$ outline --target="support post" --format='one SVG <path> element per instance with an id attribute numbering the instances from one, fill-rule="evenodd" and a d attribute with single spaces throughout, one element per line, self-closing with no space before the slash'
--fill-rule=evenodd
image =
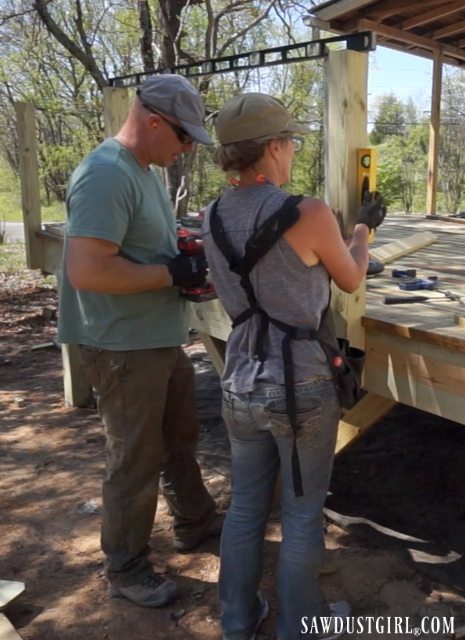
<path id="1" fill-rule="evenodd" d="M 103 92 L 104 118 L 104 132 L 106 138 L 114 135 L 119 131 L 127 116 L 129 108 L 128 99 L 128 91 L 126 88 L 104 87 Z"/>
<path id="2" fill-rule="evenodd" d="M 36 234 L 41 228 L 41 211 L 39 178 L 36 141 L 35 115 L 33 107 L 30 103 L 16 102 L 15 106 L 19 149 L 19 161 L 22 201 L 23 220 L 25 237 L 26 261 L 28 269 L 38 269 L 42 267 L 41 254 L 41 243 Z"/>
<path id="3" fill-rule="evenodd" d="M 359 205 L 359 195 L 357 191 L 357 148 L 367 147 L 367 97 L 368 53 L 349 50 L 330 51 L 326 64 L 326 90 L 325 129 L 326 151 L 325 158 L 326 200 L 331 207 L 342 209 L 346 231 L 350 232 L 354 225 L 356 212 Z M 341 337 L 347 337 L 354 346 L 364 349 L 364 331 L 360 321 L 365 309 L 365 280 L 356 291 L 349 296 L 333 286 L 333 310 L 337 333 Z"/>
<path id="4" fill-rule="evenodd" d="M 429 145 L 427 185 L 427 200 L 426 207 L 428 216 L 436 213 L 436 207 L 437 203 L 436 199 L 438 166 L 438 155 L 440 135 L 440 110 L 442 86 L 442 52 L 435 49 L 433 61 L 433 73 L 430 122 Z"/>

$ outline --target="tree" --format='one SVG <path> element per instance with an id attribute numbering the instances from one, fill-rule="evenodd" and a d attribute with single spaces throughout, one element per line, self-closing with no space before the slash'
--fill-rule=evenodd
<path id="1" fill-rule="evenodd" d="M 383 143 L 389 136 L 401 136 L 405 135 L 406 129 L 406 108 L 403 102 L 392 93 L 381 97 L 378 106 L 373 128 L 370 134 L 370 140 L 371 144 L 376 145 Z"/>
<path id="2" fill-rule="evenodd" d="M 20 99 L 34 102 L 39 114 L 39 144 L 44 191 L 48 197 L 63 197 L 64 185 L 74 163 L 102 137 L 102 91 L 111 77 L 141 71 L 151 71 L 176 65 L 264 47 L 282 39 L 283 28 L 289 42 L 297 35 L 300 16 L 306 9 L 297 2 L 287 0 L 158 0 L 52 0 L 0 0 L 0 21 L 4 26 L 5 55 L 0 63 L 0 105 L 5 108 L 0 115 L 0 125 L 9 121 L 8 134 L 0 133 L 0 147 L 12 163 L 16 163 L 13 128 L 12 101 Z M 210 176 L 211 161 L 208 151 L 200 148 L 197 153 L 183 156 L 164 178 L 178 213 L 186 212 L 190 194 L 199 195 L 198 185 L 206 183 Z M 215 110 L 227 97 L 247 87 L 266 91 L 278 83 L 276 70 L 236 72 L 223 77 L 205 75 L 196 82 L 210 109 Z M 283 75 L 290 81 L 276 95 L 285 94 L 290 84 L 298 82 L 298 73 L 287 71 Z M 313 177 L 321 169 L 321 161 L 308 157 Z M 314 149 L 321 147 L 321 128 L 315 125 Z M 307 116 L 315 119 L 318 108 L 313 104 Z M 315 189 L 319 189 L 321 174 L 312 182 Z M 202 179 L 193 178 L 201 169 Z"/>
<path id="3" fill-rule="evenodd" d="M 460 209 L 465 193 L 465 109 L 464 105 L 465 93 L 465 73 L 461 70 L 457 70 L 445 76 L 443 86 L 442 113 L 441 122 L 439 156 L 439 184 L 444 194 L 446 209 L 453 214 Z"/>

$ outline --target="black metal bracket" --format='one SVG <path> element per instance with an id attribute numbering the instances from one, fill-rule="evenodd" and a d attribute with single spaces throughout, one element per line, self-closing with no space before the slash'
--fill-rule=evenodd
<path id="1" fill-rule="evenodd" d="M 327 57 L 328 51 L 327 44 L 345 42 L 347 49 L 368 52 L 376 49 L 376 34 L 370 31 L 366 31 L 310 41 L 216 58 L 208 59 L 193 63 L 187 63 L 167 68 L 158 68 L 152 71 L 138 73 L 110 78 L 108 83 L 113 87 L 126 87 L 137 86 L 150 76 L 165 73 L 175 73 L 188 77 L 196 77 L 284 64 L 288 64 Z"/>

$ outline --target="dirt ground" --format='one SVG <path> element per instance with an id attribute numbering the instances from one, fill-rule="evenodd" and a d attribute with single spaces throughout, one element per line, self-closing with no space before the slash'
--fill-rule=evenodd
<path id="1" fill-rule="evenodd" d="M 0 279 L 0 498 L 1 502 L 0 579 L 25 581 L 26 590 L 5 612 L 24 640 L 220 640 L 216 586 L 218 570 L 218 543 L 212 540 L 190 555 L 178 555 L 171 548 L 171 522 L 162 499 L 153 530 L 154 559 L 157 569 L 175 577 L 180 587 L 180 596 L 170 607 L 149 611 L 121 600 L 107 598 L 99 544 L 100 484 L 104 463 L 104 441 L 96 410 L 68 408 L 63 401 L 60 351 L 52 344 L 56 334 L 56 293 L 52 286 L 44 286 L 36 275 L 20 281 L 4 275 Z M 326 537 L 328 563 L 335 570 L 321 579 L 328 600 L 348 599 L 357 616 L 409 616 L 412 621 L 424 616 L 465 618 L 465 595 L 423 573 L 394 548 L 355 534 L 329 522 Z M 229 497 L 229 449 L 219 410 L 219 389 L 217 377 L 200 342 L 194 340 L 186 348 L 196 367 L 202 429 L 199 451 L 205 481 L 221 508 L 226 509 Z M 267 537 L 263 589 L 271 603 L 271 614 L 260 630 L 259 640 L 275 640 L 274 623 L 277 606 L 275 586 L 277 552 L 280 538 L 279 513 L 272 513 Z M 384 459 L 381 467 L 371 464 L 367 481 L 357 490 L 365 492 L 392 467 L 392 460 Z M 361 470 L 347 464 L 347 456 L 337 475 L 336 493 L 341 486 L 350 493 L 349 483 Z M 355 638 L 410 637 L 406 635 L 365 632 L 351 635 Z M 427 510 L 441 518 L 441 505 L 425 496 Z M 431 441 L 422 455 L 433 455 Z M 444 638 L 443 631 L 422 637 Z M 434 460 L 426 459 L 425 468 L 434 466 Z M 382 449 L 384 441 L 377 439 L 375 448 Z M 398 485 L 396 490 L 400 496 L 404 488 Z"/>

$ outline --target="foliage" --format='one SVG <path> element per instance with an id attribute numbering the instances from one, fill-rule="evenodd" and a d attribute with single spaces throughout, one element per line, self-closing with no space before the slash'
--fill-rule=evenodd
<path id="1" fill-rule="evenodd" d="M 442 123 L 440 137 L 439 166 L 439 185 L 444 195 L 444 204 L 447 211 L 453 213 L 459 211 L 465 195 L 465 109 L 464 105 L 465 93 L 465 74 L 461 71 L 455 71 L 445 77 L 443 93 Z"/>
<path id="2" fill-rule="evenodd" d="M 405 137 L 394 135 L 386 138 L 385 142 L 378 147 L 379 157 L 377 176 L 377 187 L 383 194 L 391 208 L 400 208 L 407 213 L 411 212 L 416 199 L 416 195 L 420 190 L 424 193 L 426 186 L 426 158 L 424 149 L 425 143 L 425 124 L 420 123 L 409 128 Z"/>
<path id="3" fill-rule="evenodd" d="M 0 152 L 17 172 L 18 162 L 13 100 L 32 101 L 36 108 L 39 158 L 42 190 L 44 205 L 63 199 L 66 182 L 76 163 L 103 137 L 102 90 L 112 76 L 123 75 L 165 64 L 198 60 L 260 48 L 283 40 L 291 42 L 300 36 L 302 8 L 298 2 L 287 0 L 243 0 L 239 3 L 229 0 L 178 0 L 174 2 L 141 0 L 53 0 L 0 0 L 0 15 L 4 30 L 0 42 L 4 54 L 0 63 Z M 194 206 L 221 186 L 223 178 L 212 166 L 207 150 L 199 148 L 197 156 L 184 157 L 165 176 L 173 201 L 177 201 L 181 209 L 187 207 L 189 195 Z M 265 91 L 273 85 L 284 84 L 276 95 L 292 95 L 291 83 L 297 81 L 297 75 L 286 71 L 280 82 L 278 69 L 261 73 L 243 72 L 214 78 L 204 77 L 197 83 L 209 106 L 216 108 L 227 97 L 247 87 Z M 312 183 L 319 186 L 321 179 L 319 175 Z M 316 150 L 321 142 L 316 134 Z M 316 169 L 320 170 L 319 162 L 314 162 Z"/>
<path id="4" fill-rule="evenodd" d="M 309 8 L 295 0 L 83 0 L 0 0 L 0 44 L 2 51 L 0 62 L 0 153 L 17 176 L 18 158 L 14 106 L 15 100 L 33 102 L 36 112 L 42 203 L 53 210 L 56 202 L 62 202 L 69 175 L 80 159 L 103 138 L 103 89 L 112 77 L 187 62 L 191 62 L 308 39 L 308 30 L 303 31 L 301 18 Z M 289 191 L 322 196 L 324 191 L 323 78 L 322 65 L 317 61 L 200 77 L 194 81 L 203 95 L 209 111 L 214 113 L 228 97 L 242 91 L 263 91 L 281 98 L 300 121 L 309 125 L 312 130 L 301 153 L 296 158 Z M 380 149 L 378 185 L 392 204 L 407 211 L 424 207 L 424 199 L 428 145 L 428 128 L 411 101 L 405 103 L 391 93 L 379 100 L 370 141 Z M 439 200 L 452 212 L 463 204 L 465 185 L 465 78 L 463 70 L 455 70 L 445 81 L 440 157 Z M 182 156 L 176 165 L 164 173 L 164 179 L 178 213 L 201 208 L 225 188 L 225 178 L 213 163 L 210 150 L 199 145 L 195 153 Z M 0 200 L 2 215 L 20 218 L 17 178 L 4 189 L 1 182 L 5 170 L 0 167 Z"/>
<path id="5" fill-rule="evenodd" d="M 376 145 L 383 143 L 388 138 L 393 135 L 402 136 L 406 134 L 406 108 L 403 102 L 392 93 L 381 97 L 377 109 L 377 113 L 372 131 L 371 130 L 370 139 L 371 144 Z"/>

